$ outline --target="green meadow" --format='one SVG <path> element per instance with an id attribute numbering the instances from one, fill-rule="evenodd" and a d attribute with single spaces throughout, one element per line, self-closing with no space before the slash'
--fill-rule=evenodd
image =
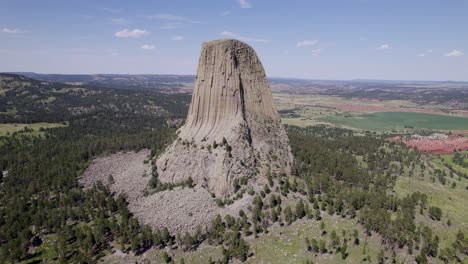
<path id="1" fill-rule="evenodd" d="M 408 112 L 381 112 L 369 114 L 348 116 L 344 115 L 325 117 L 320 120 L 339 125 L 366 130 L 377 131 L 409 129 L 423 129 L 446 130 L 468 130 L 468 118 L 456 116 Z"/>
<path id="2" fill-rule="evenodd" d="M 24 130 L 26 128 L 31 129 L 33 130 L 33 134 L 38 134 L 41 128 L 48 129 L 48 128 L 61 127 L 65 126 L 65 125 L 58 123 L 46 123 L 40 122 L 42 123 L 33 123 L 29 124 L 19 123 L 8 123 L 0 124 L 0 136 L 3 136 Z"/>

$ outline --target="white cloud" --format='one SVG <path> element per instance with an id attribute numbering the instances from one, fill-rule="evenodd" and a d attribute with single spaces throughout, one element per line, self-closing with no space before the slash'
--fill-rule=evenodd
<path id="1" fill-rule="evenodd" d="M 304 41 L 299 41 L 296 46 L 298 47 L 311 46 L 312 46 L 318 43 L 318 40 L 302 40 Z"/>
<path id="2" fill-rule="evenodd" d="M 241 8 L 252 8 L 252 6 L 249 0 L 238 0 L 238 2 Z"/>
<path id="3" fill-rule="evenodd" d="M 121 38 L 139 38 L 141 37 L 149 34 L 149 32 L 145 30 L 137 29 L 132 30 L 126 29 L 125 29 L 115 33 L 115 36 Z"/>
<path id="4" fill-rule="evenodd" d="M 228 10 L 229 11 L 225 11 L 220 14 L 222 16 L 227 16 L 232 12 Z"/>
<path id="5" fill-rule="evenodd" d="M 426 49 L 426 53 L 432 53 L 434 51 L 432 49 L 428 49 L 427 51 Z"/>
<path id="6" fill-rule="evenodd" d="M 0 32 L 3 33 L 13 34 L 21 32 L 17 29 L 9 28 L 2 28 Z"/>
<path id="7" fill-rule="evenodd" d="M 268 40 L 260 38 L 255 38 L 242 36 L 238 34 L 228 31 L 224 31 L 220 33 L 220 35 L 231 38 L 233 38 L 248 42 L 264 42 L 262 43 L 268 42 Z"/>
<path id="8" fill-rule="evenodd" d="M 417 55 L 420 57 L 425 57 L 427 55 L 425 53 L 421 53 Z"/>
<path id="9" fill-rule="evenodd" d="M 237 35 L 235 33 L 227 31 L 224 31 L 219 34 L 221 35 L 231 37 L 236 37 Z"/>
<path id="10" fill-rule="evenodd" d="M 179 35 L 177 36 L 175 36 L 171 39 L 175 41 L 180 41 L 184 39 L 184 37 Z"/>
<path id="11" fill-rule="evenodd" d="M 150 44 L 145 44 L 141 46 L 142 49 L 147 50 L 151 50 L 155 49 L 155 46 Z"/>
<path id="12" fill-rule="evenodd" d="M 450 57 L 459 57 L 464 56 L 464 53 L 462 51 L 454 49 L 454 50 L 451 51 L 445 54 L 445 56 Z"/>
<path id="13" fill-rule="evenodd" d="M 111 21 L 113 24 L 122 25 L 128 25 L 130 23 L 127 19 L 123 18 L 112 18 Z"/>
<path id="14" fill-rule="evenodd" d="M 388 50 L 392 48 L 389 44 L 382 44 L 382 45 L 376 48 L 376 50 Z"/>

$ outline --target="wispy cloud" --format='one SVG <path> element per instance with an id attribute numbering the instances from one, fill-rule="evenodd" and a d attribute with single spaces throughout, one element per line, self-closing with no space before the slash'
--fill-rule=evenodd
<path id="1" fill-rule="evenodd" d="M 72 53 L 88 53 L 92 51 L 88 48 L 71 48 L 70 51 Z"/>
<path id="2" fill-rule="evenodd" d="M 245 9 L 246 8 L 252 8 L 252 5 L 249 0 L 238 0 L 239 5 L 240 7 Z"/>
<path id="3" fill-rule="evenodd" d="M 117 57 L 119 54 L 117 50 L 113 49 L 106 49 L 105 52 L 106 53 L 113 57 Z"/>
<path id="4" fill-rule="evenodd" d="M 392 48 L 391 45 L 387 44 L 382 44 L 382 45 L 376 48 L 376 50 L 388 50 Z"/>
<path id="5" fill-rule="evenodd" d="M 101 10 L 109 13 L 116 14 L 120 13 L 124 10 L 121 8 L 109 8 L 103 7 L 105 8 L 101 8 Z"/>
<path id="6" fill-rule="evenodd" d="M 179 27 L 185 24 L 202 24 L 202 22 L 190 19 L 186 17 L 172 14 L 162 13 L 164 14 L 147 15 L 141 16 L 143 17 L 150 20 L 159 20 L 163 22 L 161 26 L 162 29 L 174 29 Z"/>
<path id="7" fill-rule="evenodd" d="M 176 41 L 180 41 L 184 39 L 184 37 L 180 35 L 172 37 L 172 40 Z"/>
<path id="8" fill-rule="evenodd" d="M 155 15 L 145 16 L 149 19 L 168 20 L 171 21 L 187 21 L 188 19 L 182 16 L 175 15 L 171 14 L 157 14 Z"/>
<path id="9" fill-rule="evenodd" d="M 236 33 L 235 33 L 228 31 L 224 31 L 219 34 L 226 37 L 228 37 L 233 38 L 248 42 L 260 42 L 264 43 L 269 41 L 268 40 L 261 38 L 255 38 L 243 36 Z"/>
<path id="10" fill-rule="evenodd" d="M 232 12 L 228 10 L 223 12 L 219 15 L 223 16 L 227 16 Z"/>
<path id="11" fill-rule="evenodd" d="M 418 54 L 419 57 L 424 57 L 432 53 L 434 51 L 431 49 L 427 49 L 426 51 Z"/>
<path id="12" fill-rule="evenodd" d="M 464 56 L 464 53 L 462 51 L 455 49 L 445 54 L 445 56 L 450 57 L 459 57 Z"/>
<path id="13" fill-rule="evenodd" d="M 2 33 L 13 34 L 20 33 L 20 30 L 15 28 L 2 28 L 0 32 Z"/>
<path id="14" fill-rule="evenodd" d="M 224 31 L 220 33 L 220 35 L 225 36 L 231 37 L 235 37 L 238 35 L 232 32 L 226 31 Z"/>
<path id="15" fill-rule="evenodd" d="M 320 49 L 314 49 L 311 51 L 313 56 L 318 56 L 322 51 L 322 49 L 318 48 Z"/>
<path id="16" fill-rule="evenodd" d="M 87 21 L 91 20 L 95 18 L 95 16 L 87 14 L 75 14 L 72 16 L 75 16 L 83 20 L 87 20 Z"/>
<path id="17" fill-rule="evenodd" d="M 119 25 L 128 25 L 130 23 L 129 20 L 128 20 L 124 18 L 111 18 L 111 22 L 114 24 Z"/>
<path id="18" fill-rule="evenodd" d="M 130 30 L 128 29 L 124 29 L 115 33 L 115 36 L 121 38 L 139 38 L 141 37 L 149 34 L 149 32 L 145 30 L 137 29 Z"/>
<path id="19" fill-rule="evenodd" d="M 318 40 L 302 40 L 304 41 L 300 41 L 296 44 L 296 48 L 297 47 L 312 46 L 317 44 L 318 42 Z"/>
<path id="20" fill-rule="evenodd" d="M 145 44 L 141 46 L 142 49 L 147 50 L 153 50 L 155 49 L 155 45 L 147 44 Z"/>

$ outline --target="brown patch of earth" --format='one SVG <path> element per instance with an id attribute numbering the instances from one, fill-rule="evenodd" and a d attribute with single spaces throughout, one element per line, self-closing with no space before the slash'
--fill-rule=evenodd
<path id="1" fill-rule="evenodd" d="M 456 135 L 464 136 L 468 136 L 468 130 L 452 130 L 452 133 Z"/>
<path id="2" fill-rule="evenodd" d="M 228 207 L 222 208 L 218 207 L 215 200 L 207 190 L 200 186 L 195 186 L 192 188 L 176 188 L 172 190 L 167 190 L 149 195 L 145 195 L 145 191 L 151 178 L 151 167 L 150 162 L 144 163 L 150 153 L 149 149 L 136 152 L 117 153 L 105 157 L 101 157 L 94 160 L 79 179 L 79 182 L 85 189 L 90 188 L 99 181 L 109 185 L 111 191 L 116 195 L 121 193 L 125 195 L 128 202 L 129 211 L 135 215 L 141 223 L 150 225 L 153 229 L 167 227 L 171 233 L 183 233 L 187 232 L 194 233 L 199 225 L 203 228 L 211 223 L 212 219 L 218 214 L 224 215 L 229 214 L 233 216 L 237 216 L 240 209 L 245 209 L 247 205 L 252 203 L 252 197 L 244 193 L 244 197 L 236 201 Z M 114 179 L 114 183 L 110 184 L 108 181 L 110 174 Z"/>

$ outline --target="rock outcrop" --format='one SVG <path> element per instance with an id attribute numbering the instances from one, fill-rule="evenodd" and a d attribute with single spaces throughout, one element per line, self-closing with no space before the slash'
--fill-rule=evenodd
<path id="1" fill-rule="evenodd" d="M 203 43 L 193 95 L 186 122 L 178 131 L 178 137 L 157 160 L 159 181 L 177 183 L 192 177 L 194 183 L 205 187 L 218 197 L 227 197 L 235 192 L 234 183 L 245 177 L 250 184 L 267 181 L 265 175 L 272 172 L 290 174 L 292 159 L 288 138 L 279 116 L 273 104 L 273 100 L 264 69 L 253 48 L 242 42 L 230 38 Z"/>

